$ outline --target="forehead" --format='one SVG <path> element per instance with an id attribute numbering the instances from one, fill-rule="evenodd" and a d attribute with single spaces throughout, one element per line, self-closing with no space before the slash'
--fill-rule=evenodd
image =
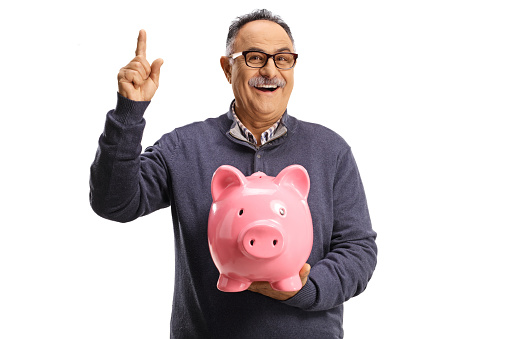
<path id="1" fill-rule="evenodd" d="M 293 46 L 291 40 L 285 30 L 278 24 L 271 21 L 263 20 L 256 20 L 258 21 L 253 21 L 246 24 L 240 29 L 235 41 L 235 48 L 234 50 L 238 52 L 254 48 L 255 49 L 260 49 L 266 52 L 273 52 L 277 50 L 286 49 L 293 51 Z"/>

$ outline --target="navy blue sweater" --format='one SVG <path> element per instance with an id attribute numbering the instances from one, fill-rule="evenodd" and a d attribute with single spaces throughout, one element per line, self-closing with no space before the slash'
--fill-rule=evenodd
<path id="1" fill-rule="evenodd" d="M 167 134 L 141 154 L 141 141 L 145 123 L 143 115 L 150 102 L 134 102 L 119 95 L 116 109 L 108 112 L 104 131 L 99 140 L 99 148 L 91 168 L 90 187 L 90 202 L 94 211 L 102 217 L 121 222 L 127 222 L 162 208 L 171 206 L 175 241 L 175 280 L 171 327 L 171 338 L 342 338 L 343 303 L 364 290 L 375 268 L 377 251 L 375 242 L 376 234 L 372 229 L 361 179 L 349 146 L 338 134 L 322 126 L 301 121 L 285 113 L 282 120 L 287 132 L 259 148 L 235 137 L 231 111 L 218 117 L 178 128 Z M 225 164 L 234 166 L 247 176 L 259 170 L 272 177 L 291 164 L 300 164 L 306 168 L 310 176 L 311 186 L 308 202 L 312 216 L 314 232 L 313 247 L 308 262 L 312 268 L 307 282 L 300 292 L 289 300 L 281 302 L 253 292 L 223 293 L 216 288 L 218 273 L 209 252 L 207 237 L 208 214 L 212 201 L 210 186 L 212 175 L 218 167 Z"/>

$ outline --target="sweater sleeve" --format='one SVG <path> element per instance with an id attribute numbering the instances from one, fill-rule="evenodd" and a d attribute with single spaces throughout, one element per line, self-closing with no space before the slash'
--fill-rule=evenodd
<path id="1" fill-rule="evenodd" d="M 169 190 L 167 169 L 161 153 L 157 144 L 148 151 L 141 155 L 141 141 L 145 124 L 143 115 L 150 102 L 139 102 L 130 100 L 118 94 L 116 109 L 108 112 L 104 130 L 99 139 L 99 144 L 94 161 L 91 167 L 90 180 L 90 203 L 93 210 L 101 217 L 120 222 L 127 222 L 169 205 Z"/>
<path id="2" fill-rule="evenodd" d="M 376 234 L 372 229 L 365 195 L 358 169 L 350 149 L 339 158 L 334 185 L 334 194 L 333 229 L 331 239 L 330 251 L 312 267 L 307 283 L 295 296 L 284 302 L 289 305 L 311 311 L 322 311 L 337 307 L 349 299 L 361 293 L 366 287 L 375 269 L 377 258 Z"/>

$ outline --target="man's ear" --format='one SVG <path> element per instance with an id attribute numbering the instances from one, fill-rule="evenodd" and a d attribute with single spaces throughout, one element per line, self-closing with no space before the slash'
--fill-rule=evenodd
<path id="1" fill-rule="evenodd" d="M 229 61 L 229 58 L 225 56 L 222 56 L 220 59 L 221 66 L 228 81 L 231 85 L 231 75 L 232 67 Z"/>

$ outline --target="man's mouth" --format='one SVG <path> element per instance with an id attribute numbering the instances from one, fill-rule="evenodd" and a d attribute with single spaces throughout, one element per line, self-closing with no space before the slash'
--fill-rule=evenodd
<path id="1" fill-rule="evenodd" d="M 257 89 L 264 92 L 273 92 L 279 88 L 279 86 L 275 85 L 271 85 L 267 84 L 265 85 L 253 86 Z"/>
<path id="2" fill-rule="evenodd" d="M 275 77 L 271 79 L 268 79 L 261 76 L 256 76 L 250 79 L 249 78 L 248 84 L 253 87 L 262 92 L 274 92 L 278 90 L 280 88 L 284 88 L 286 84 L 286 82 L 284 79 Z"/>

